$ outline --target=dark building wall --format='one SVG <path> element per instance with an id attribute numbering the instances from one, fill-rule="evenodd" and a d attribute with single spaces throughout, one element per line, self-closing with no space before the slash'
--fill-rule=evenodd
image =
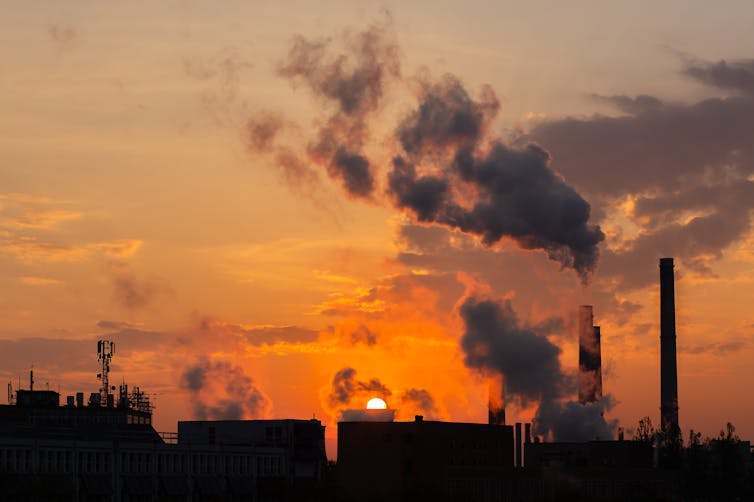
<path id="1" fill-rule="evenodd" d="M 526 466 L 534 469 L 555 467 L 576 468 L 610 468 L 621 469 L 652 468 L 653 452 L 651 444 L 635 441 L 591 441 L 582 443 L 570 442 L 538 443 L 525 444 Z"/>
<path id="2" fill-rule="evenodd" d="M 511 426 L 423 421 L 411 422 L 342 422 L 338 424 L 338 478 L 346 500 L 395 500 L 411 498 L 418 500 L 447 498 L 450 487 L 468 484 L 483 486 L 485 481 L 496 479 L 500 472 L 513 467 L 513 430 Z"/>

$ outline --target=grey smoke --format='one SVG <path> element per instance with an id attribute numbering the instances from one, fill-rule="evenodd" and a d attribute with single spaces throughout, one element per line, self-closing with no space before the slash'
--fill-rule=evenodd
<path id="1" fill-rule="evenodd" d="M 602 412 L 608 409 L 611 401 L 609 397 L 585 407 L 571 399 L 575 389 L 573 376 L 564 372 L 559 360 L 561 349 L 531 327 L 521 325 L 509 300 L 499 302 L 468 297 L 460 307 L 460 312 L 465 328 L 461 342 L 466 366 L 485 374 L 501 374 L 505 383 L 506 401 L 518 401 L 525 406 L 532 401 L 538 403 L 535 424 L 535 433 L 549 436 L 556 440 L 578 440 L 599 438 L 610 439 L 617 423 L 605 421 Z M 557 324 L 550 320 L 537 328 L 558 328 Z"/>
<path id="2" fill-rule="evenodd" d="M 234 365 L 226 361 L 203 358 L 185 370 L 181 377 L 181 386 L 190 392 L 193 403 L 193 410 L 195 418 L 199 420 L 215 420 L 254 419 L 263 418 L 270 406 L 269 400 L 240 366 Z M 214 384 L 219 384 L 226 394 L 219 396 L 215 395 L 211 396 L 206 395 L 214 391 Z"/>
<path id="3" fill-rule="evenodd" d="M 506 392 L 516 395 L 524 402 L 557 399 L 573 386 L 562 370 L 559 359 L 561 349 L 543 336 L 538 335 L 531 329 L 520 325 L 509 299 L 501 303 L 489 300 L 478 300 L 470 296 L 460 307 L 460 314 L 464 322 L 465 330 L 460 344 L 464 352 L 464 363 L 471 368 L 484 371 L 493 371 L 504 376 Z"/>
<path id="4" fill-rule="evenodd" d="M 605 396 L 598 401 L 584 405 L 574 401 L 563 402 L 551 401 L 545 401 L 540 404 L 534 420 L 535 431 L 551 431 L 553 441 L 575 441 L 582 442 L 596 439 L 609 440 L 613 438 L 618 425 L 617 420 L 606 420 L 603 414 L 611 409 L 613 404 L 610 396 Z"/>
<path id="5" fill-rule="evenodd" d="M 337 372 L 333 378 L 331 391 L 328 397 L 328 401 L 331 407 L 335 408 L 348 406 L 355 397 L 379 397 L 385 399 L 393 393 L 384 384 L 377 379 L 371 379 L 367 381 L 361 381 L 356 379 L 356 370 L 350 367 L 344 367 Z"/>
<path id="6" fill-rule="evenodd" d="M 550 168 L 550 155 L 534 143 L 515 149 L 496 139 L 488 147 L 482 144 L 488 124 L 496 115 L 499 106 L 492 90 L 485 88 L 479 101 L 473 101 L 457 78 L 446 76 L 442 81 L 428 88 L 416 110 L 406 116 L 395 132 L 407 154 L 393 158 L 393 169 L 388 174 L 388 187 L 395 204 L 400 208 L 410 210 L 420 222 L 439 224 L 481 237 L 484 244 L 493 245 L 505 237 L 513 238 L 523 249 L 543 249 L 550 258 L 576 270 L 584 280 L 597 263 L 599 243 L 605 238 L 600 228 L 589 224 L 590 206 L 581 196 Z M 445 152 L 447 160 L 440 160 L 438 166 L 438 152 Z"/>
<path id="7" fill-rule="evenodd" d="M 316 140 L 308 147 L 311 159 L 325 166 L 329 175 L 339 181 L 349 195 L 358 198 L 369 198 L 375 187 L 373 167 L 361 150 L 369 135 L 368 118 L 380 108 L 386 85 L 389 80 L 400 75 L 398 49 L 390 34 L 390 25 L 375 25 L 360 33 L 347 35 L 343 51 L 333 55 L 332 39 L 310 40 L 300 36 L 296 37 L 286 59 L 278 68 L 278 74 L 288 79 L 295 85 L 304 84 L 313 94 L 327 105 L 334 106 L 334 110 L 319 128 Z"/>
<path id="8" fill-rule="evenodd" d="M 498 113 L 500 106 L 497 98 L 489 85 L 483 88 L 480 100 L 476 101 L 471 98 L 458 78 L 450 74 L 446 74 L 438 82 L 428 85 L 417 108 L 406 116 L 396 129 L 396 135 L 407 154 L 416 156 L 421 152 L 433 151 L 447 147 L 476 144 L 483 135 L 489 123 Z"/>
<path id="9" fill-rule="evenodd" d="M 430 392 L 424 389 L 411 388 L 400 394 L 401 410 L 407 409 L 413 413 L 422 414 L 427 420 L 437 420 L 441 419 L 441 414 Z"/>
<path id="10" fill-rule="evenodd" d="M 377 342 L 377 333 L 371 330 L 365 325 L 361 324 L 355 330 L 350 333 L 350 340 L 352 344 L 362 343 L 368 346 L 374 346 Z"/>

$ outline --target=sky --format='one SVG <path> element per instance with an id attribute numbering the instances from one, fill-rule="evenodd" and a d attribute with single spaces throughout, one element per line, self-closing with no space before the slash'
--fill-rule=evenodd
<path id="1" fill-rule="evenodd" d="M 644 415 L 659 423 L 659 257 L 675 257 L 680 426 L 714 436 L 730 420 L 744 438 L 754 437 L 754 404 L 744 391 L 754 382 L 754 318 L 750 306 L 754 293 L 754 53 L 754 10 L 749 2 L 423 2 L 279 2 L 137 1 L 119 5 L 88 1 L 3 2 L 0 23 L 0 336 L 0 377 L 24 389 L 33 364 L 36 383 L 67 394 L 98 390 L 96 340 L 115 341 L 111 382 L 136 384 L 153 396 L 156 429 L 175 432 L 178 420 L 225 418 L 319 418 L 326 426 L 328 454 L 334 458 L 337 418 L 345 408 L 364 408 L 368 399 L 382 396 L 404 421 L 419 413 L 433 419 L 485 422 L 489 380 L 504 374 L 508 420 L 535 421 L 535 429 L 550 439 L 631 432 Z M 602 332 L 604 399 L 588 407 L 576 407 L 577 311 L 590 303 Z"/>

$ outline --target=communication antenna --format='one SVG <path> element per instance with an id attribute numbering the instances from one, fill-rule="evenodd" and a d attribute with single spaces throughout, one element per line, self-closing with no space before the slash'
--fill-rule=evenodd
<path id="1" fill-rule="evenodd" d="M 101 364 L 101 372 L 96 376 L 101 380 L 100 395 L 100 406 L 106 407 L 108 402 L 108 395 L 110 390 L 109 385 L 109 378 L 110 364 L 114 351 L 114 342 L 107 340 L 98 340 L 98 360 Z"/>

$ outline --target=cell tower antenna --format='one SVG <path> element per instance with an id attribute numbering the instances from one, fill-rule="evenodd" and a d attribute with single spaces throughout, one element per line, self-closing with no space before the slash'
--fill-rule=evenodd
<path id="1" fill-rule="evenodd" d="M 107 340 L 98 340 L 98 360 L 101 364 L 101 372 L 96 376 L 101 380 L 100 395 L 100 406 L 106 407 L 108 402 L 108 395 L 110 390 L 109 385 L 109 378 L 110 364 L 114 351 L 114 342 Z"/>

